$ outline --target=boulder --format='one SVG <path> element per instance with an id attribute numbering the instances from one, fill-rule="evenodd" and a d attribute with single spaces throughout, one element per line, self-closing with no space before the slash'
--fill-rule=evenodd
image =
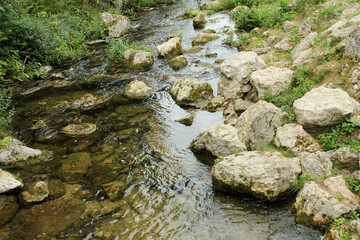
<path id="1" fill-rule="evenodd" d="M 220 38 L 221 35 L 217 33 L 205 32 L 201 32 L 192 42 L 192 46 L 204 45 L 205 44 L 209 42 L 217 39 Z"/>
<path id="2" fill-rule="evenodd" d="M 270 67 L 265 69 L 254 71 L 250 76 L 250 81 L 252 85 L 256 88 L 259 98 L 263 97 L 265 93 L 270 90 L 274 95 L 278 95 L 282 93 L 286 88 L 290 86 L 292 80 L 293 72 L 292 70 L 286 68 Z"/>
<path id="3" fill-rule="evenodd" d="M 152 53 L 148 51 L 138 50 L 129 49 L 124 52 L 124 59 L 128 61 L 129 61 L 129 67 L 132 69 L 142 69 L 147 70 L 152 68 L 154 61 L 154 57 Z"/>
<path id="4" fill-rule="evenodd" d="M 203 80 L 194 78 L 188 78 L 186 79 L 182 79 L 176 80 L 170 89 L 170 93 L 176 102 L 181 105 L 197 106 L 208 99 L 210 97 L 212 97 L 212 93 L 213 91 L 211 85 L 207 82 Z"/>
<path id="5" fill-rule="evenodd" d="M 20 141 L 14 138 L 7 137 L 3 139 L 9 143 L 8 148 L 0 148 L 0 165 L 21 166 L 26 165 L 30 165 L 42 162 L 51 160 L 53 155 L 52 151 L 41 150 L 30 148 L 26 146 Z"/>
<path id="6" fill-rule="evenodd" d="M 301 125 L 297 124 L 287 124 L 278 128 L 276 134 L 275 141 L 275 145 L 279 147 L 283 147 L 288 149 L 294 152 L 315 152 L 321 150 L 321 145 L 309 134 L 305 131 Z"/>
<path id="7" fill-rule="evenodd" d="M 225 156 L 231 154 L 235 151 L 247 151 L 246 147 L 243 141 L 238 136 L 236 128 L 230 125 L 220 125 L 218 126 L 214 126 L 207 130 L 201 133 L 192 141 L 190 145 L 190 149 L 195 152 L 208 151 L 214 156 Z"/>
<path id="8" fill-rule="evenodd" d="M 288 21 L 285 21 L 284 24 L 284 31 L 287 32 L 288 32 L 295 27 L 296 27 L 296 24 L 292 22 Z"/>
<path id="9" fill-rule="evenodd" d="M 0 169 L 0 194 L 3 193 L 7 192 L 12 190 L 23 186 L 22 180 L 18 178 L 9 172 Z"/>
<path id="10" fill-rule="evenodd" d="M 49 191 L 47 182 L 42 181 L 38 181 L 30 185 L 26 190 L 21 192 L 20 195 L 21 200 L 27 203 L 40 202 L 42 201 L 49 196 Z"/>
<path id="11" fill-rule="evenodd" d="M 292 66 L 294 67 L 299 66 L 303 66 L 310 57 L 312 53 L 312 48 L 305 50 L 298 53 L 294 55 L 292 59 L 293 61 Z"/>
<path id="12" fill-rule="evenodd" d="M 105 12 L 100 15 L 100 19 L 106 24 L 108 31 L 109 36 L 115 37 L 117 38 L 124 34 L 125 33 L 130 29 L 130 22 L 129 18 L 125 16 L 112 14 L 110 13 Z"/>
<path id="13" fill-rule="evenodd" d="M 341 225 L 335 224 L 332 225 L 327 231 L 323 239 L 324 240 L 345 240 L 343 239 L 359 240 L 360 238 L 360 219 L 355 219 L 357 220 L 346 221 L 342 224 Z M 348 237 L 350 238 L 345 238 Z"/>
<path id="14" fill-rule="evenodd" d="M 81 216 L 85 209 L 85 205 L 82 200 L 66 196 L 65 196 L 53 201 L 46 202 L 42 204 L 33 206 L 28 209 L 24 209 L 19 212 L 13 220 L 12 228 L 9 234 L 10 239 L 50 239 L 54 238 L 63 231 L 80 220 Z"/>
<path id="15" fill-rule="evenodd" d="M 339 169 L 340 170 L 346 169 L 352 172 L 358 169 L 359 169 L 360 154 L 359 152 L 351 151 L 349 147 L 344 147 L 326 152 L 328 156 L 332 162 L 335 168 Z"/>
<path id="16" fill-rule="evenodd" d="M 356 30 L 353 31 L 350 35 L 345 42 L 345 56 L 355 58 L 359 58 L 360 56 L 360 25 L 359 25 Z"/>
<path id="17" fill-rule="evenodd" d="M 145 83 L 142 81 L 140 81 L 136 80 L 131 82 L 125 87 L 124 94 L 125 96 L 131 99 L 143 99 L 149 96 L 153 91 L 153 89 Z"/>
<path id="18" fill-rule="evenodd" d="M 333 165 L 328 155 L 324 152 L 322 152 L 318 151 L 313 153 L 305 152 L 300 153 L 300 162 L 302 170 L 302 173 L 315 176 L 320 178 L 322 177 L 331 175 L 332 173 L 331 171 L 333 167 Z"/>
<path id="19" fill-rule="evenodd" d="M 190 115 L 184 117 L 180 119 L 176 120 L 176 122 L 178 122 L 186 126 L 191 126 L 193 123 L 194 119 L 194 115 L 190 114 Z"/>
<path id="20" fill-rule="evenodd" d="M 85 175 L 89 166 L 90 166 L 91 157 L 90 153 L 84 152 L 80 152 L 76 153 L 73 153 L 69 155 L 64 159 L 59 171 L 60 171 L 60 176 L 64 181 L 69 182 L 73 182 L 82 180 L 82 179 Z"/>
<path id="21" fill-rule="evenodd" d="M 238 128 L 240 138 L 244 140 L 248 150 L 256 150 L 258 146 L 269 144 L 274 140 L 276 129 L 281 126 L 286 122 L 287 118 L 287 114 L 277 107 L 271 103 L 268 103 L 264 101 L 259 101 L 259 102 L 251 106 L 244 112 L 240 116 L 235 126 Z"/>
<path id="22" fill-rule="evenodd" d="M 274 46 L 276 50 L 281 51 L 291 51 L 294 47 L 295 43 L 291 41 L 287 38 L 278 43 Z"/>
<path id="23" fill-rule="evenodd" d="M 19 207 L 16 196 L 12 195 L 10 196 L 4 195 L 0 195 L 0 226 L 6 224 L 9 220 L 15 216 Z"/>
<path id="24" fill-rule="evenodd" d="M 340 174 L 339 176 L 331 177 L 325 180 L 310 181 L 305 183 L 303 187 L 297 195 L 294 207 L 296 211 L 296 221 L 301 222 L 310 223 L 319 226 L 327 224 L 330 218 L 335 219 L 345 214 L 353 212 L 359 208 L 359 197 L 352 193 L 348 188 L 346 182 Z"/>
<path id="25" fill-rule="evenodd" d="M 245 86 L 246 86 L 250 79 L 250 75 L 252 72 L 266 68 L 266 64 L 256 53 L 252 52 L 240 52 L 229 57 L 221 64 L 220 69 L 222 74 L 219 82 L 218 83 L 218 95 L 224 96 L 224 97 L 237 99 L 243 96 L 244 92 L 248 91 Z"/>
<path id="26" fill-rule="evenodd" d="M 182 55 L 178 56 L 172 59 L 168 62 L 171 67 L 175 70 L 176 70 L 186 67 L 188 65 L 188 61 L 186 57 Z"/>
<path id="27" fill-rule="evenodd" d="M 182 54 L 182 49 L 181 45 L 182 39 L 179 37 L 175 37 L 171 38 L 166 42 L 162 44 L 157 46 L 156 48 L 159 55 L 159 56 L 166 57 L 170 57 L 168 58 L 174 57 L 178 55 Z"/>
<path id="28" fill-rule="evenodd" d="M 193 19 L 193 26 L 195 29 L 199 29 L 204 27 L 205 26 L 207 22 L 205 18 L 206 15 L 203 13 L 199 14 Z"/>
<path id="29" fill-rule="evenodd" d="M 307 49 L 311 46 L 312 43 L 318 35 L 318 33 L 317 32 L 313 32 L 309 34 L 305 37 L 305 38 L 301 40 L 299 44 L 294 48 L 293 52 L 294 56 L 293 58 L 296 58 L 295 55 Z"/>
<path id="30" fill-rule="evenodd" d="M 214 165 L 211 170 L 214 185 L 218 190 L 225 191 L 230 191 L 248 194 L 250 194 L 258 198 L 273 201 L 277 200 L 280 196 L 286 194 L 297 182 L 297 178 L 301 171 L 299 163 L 294 159 L 288 159 L 278 152 L 256 151 L 252 151 L 250 152 L 243 152 L 225 157 L 224 160 Z"/>
<path id="31" fill-rule="evenodd" d="M 331 126 L 338 124 L 342 122 L 354 112 L 359 109 L 359 103 L 353 99 L 344 91 L 340 89 L 332 89 L 321 86 L 313 89 L 309 92 L 305 94 L 302 98 L 296 100 L 293 105 L 293 108 L 297 118 L 298 123 L 302 125 L 306 128 L 309 128 L 318 126 L 322 127 Z"/>

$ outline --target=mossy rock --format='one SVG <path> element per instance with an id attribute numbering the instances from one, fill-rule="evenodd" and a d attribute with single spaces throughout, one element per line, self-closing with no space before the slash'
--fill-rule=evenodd
<path id="1" fill-rule="evenodd" d="M 83 123 L 79 124 L 72 124 L 68 125 L 62 129 L 62 132 L 68 135 L 74 136 L 79 135 L 88 135 L 96 131 L 96 125 L 91 123 Z"/>
<path id="2" fill-rule="evenodd" d="M 182 55 L 177 57 L 176 57 L 172 59 L 168 62 L 171 67 L 175 70 L 176 70 L 186 67 L 188 65 L 188 61 L 186 57 Z"/>

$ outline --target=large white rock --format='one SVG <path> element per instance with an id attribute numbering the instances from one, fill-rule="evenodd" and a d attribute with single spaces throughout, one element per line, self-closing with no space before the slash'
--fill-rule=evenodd
<path id="1" fill-rule="evenodd" d="M 174 57 L 181 54 L 182 53 L 182 49 L 181 45 L 182 39 L 179 37 L 174 37 L 172 38 L 171 38 L 166 42 L 156 47 L 158 54 L 163 57 Z"/>
<path id="2" fill-rule="evenodd" d="M 110 13 L 105 12 L 100 15 L 100 19 L 106 24 L 109 32 L 109 36 L 118 37 L 119 37 L 125 33 L 126 31 L 130 29 L 130 22 L 129 18 L 125 16 L 112 14 Z"/>
<path id="3" fill-rule="evenodd" d="M 314 41 L 318 34 L 317 32 L 313 32 L 309 34 L 302 40 L 301 40 L 299 44 L 294 48 L 293 53 L 295 55 L 307 49 L 311 46 L 312 42 Z M 295 56 L 294 58 L 296 58 Z"/>
<path id="4" fill-rule="evenodd" d="M 282 93 L 291 83 L 293 74 L 292 70 L 285 68 L 270 67 L 265 69 L 254 71 L 250 76 L 250 80 L 251 84 L 255 87 L 258 93 L 258 97 L 263 97 L 266 91 L 270 90 L 274 95 L 278 95 Z"/>
<path id="5" fill-rule="evenodd" d="M 0 163 L 6 164 L 13 163 L 19 161 L 24 161 L 30 158 L 40 156 L 43 152 L 40 150 L 27 147 L 20 141 L 14 138 L 8 137 L 4 138 L 7 139 L 10 143 L 8 147 L 9 148 L 3 148 L 5 149 L 0 148 Z"/>
<path id="6" fill-rule="evenodd" d="M 223 191 L 233 191 L 241 193 L 250 194 L 258 198 L 274 201 L 280 196 L 288 191 L 293 185 L 297 183 L 297 178 L 301 171 L 300 166 L 296 158 L 292 159 L 288 159 L 278 152 L 256 151 L 249 152 L 243 152 L 225 157 L 224 160 L 214 165 L 211 170 L 213 181 L 216 188 Z"/>
<path id="7" fill-rule="evenodd" d="M 359 103 L 353 99 L 344 91 L 340 89 L 332 89 L 321 86 L 323 87 L 314 88 L 314 89 L 307 93 L 301 98 L 295 101 L 293 105 L 293 108 L 297 118 L 298 123 L 306 127 L 312 127 L 319 126 L 323 127 L 328 126 L 332 126 L 338 124 L 342 122 L 354 112 L 359 109 Z"/>
<path id="8" fill-rule="evenodd" d="M 325 152 L 321 152 L 319 151 L 314 153 L 304 152 L 300 153 L 300 162 L 302 170 L 302 173 L 315 176 L 318 177 L 322 177 L 331 175 L 333 166 L 332 162 L 329 157 Z"/>
<path id="9" fill-rule="evenodd" d="M 212 96 L 212 92 L 213 92 L 211 85 L 207 82 L 203 80 L 194 78 L 189 78 L 185 79 L 180 79 L 175 81 L 175 82 L 170 89 L 170 93 L 176 102 L 181 105 L 186 105 L 193 106 L 207 99 Z"/>
<path id="10" fill-rule="evenodd" d="M 329 178 L 325 180 L 311 181 L 307 182 L 297 196 L 294 206 L 297 215 L 296 220 L 299 222 L 304 222 L 311 223 L 317 226 L 327 224 L 330 219 L 330 215 L 334 219 L 358 209 L 359 207 L 359 197 L 352 193 L 348 188 L 345 181 L 341 175 Z"/>
<path id="11" fill-rule="evenodd" d="M 239 139 L 236 128 L 230 125 L 220 125 L 218 126 L 214 126 L 207 130 L 201 133 L 191 142 L 190 147 L 193 151 L 197 152 L 206 151 L 210 152 L 213 156 L 223 156 L 232 154 L 235 151 L 239 152 L 247 150 L 245 145 L 241 139 Z"/>
<path id="12" fill-rule="evenodd" d="M 271 103 L 268 103 L 264 101 L 259 101 L 259 102 L 251 106 L 244 112 L 240 116 L 236 124 L 239 131 L 239 137 L 244 140 L 248 150 L 254 150 L 261 145 L 267 144 L 271 143 L 274 139 L 276 129 L 281 126 L 286 122 L 287 118 L 287 114 L 277 107 Z"/>
<path id="13" fill-rule="evenodd" d="M 265 62 L 256 53 L 252 52 L 240 52 L 229 57 L 221 64 L 220 68 L 222 75 L 218 84 L 218 95 L 220 95 L 229 98 L 241 98 L 245 90 L 243 89 L 249 81 L 250 74 L 255 71 L 266 68 Z"/>
<path id="14" fill-rule="evenodd" d="M 332 162 L 335 168 L 339 169 L 340 170 L 345 169 L 349 170 L 353 172 L 360 168 L 359 165 L 360 158 L 360 154 L 359 152 L 351 151 L 349 147 L 344 147 L 326 152 L 328 156 Z"/>
<path id="15" fill-rule="evenodd" d="M 294 152 L 315 152 L 321 150 L 321 145 L 309 134 L 305 131 L 301 125 L 295 124 L 287 124 L 283 126 L 278 128 L 276 133 L 275 142 L 276 146 L 280 147 L 284 147 L 289 149 Z"/>
<path id="16" fill-rule="evenodd" d="M 17 188 L 23 186 L 23 184 L 20 180 L 16 178 L 10 173 L 6 171 L 0 169 L 0 194 L 3 193 L 4 193 Z"/>
<path id="17" fill-rule="evenodd" d="M 153 89 L 145 83 L 142 81 L 134 80 L 136 81 L 133 81 L 126 86 L 124 91 L 124 95 L 131 99 L 143 99 L 149 96 L 153 91 Z"/>

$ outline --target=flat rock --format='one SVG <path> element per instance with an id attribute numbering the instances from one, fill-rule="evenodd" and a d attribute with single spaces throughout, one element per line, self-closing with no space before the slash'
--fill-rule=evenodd
<path id="1" fill-rule="evenodd" d="M 15 216 L 19 207 L 16 196 L 12 195 L 9 196 L 5 195 L 0 195 L 0 226 L 6 224 L 9 220 Z"/>
<path id="2" fill-rule="evenodd" d="M 301 222 L 310 223 L 319 226 L 327 224 L 330 216 L 335 219 L 345 214 L 353 212 L 359 208 L 359 197 L 352 193 L 348 188 L 346 182 L 341 175 L 335 177 L 331 177 L 325 180 L 310 181 L 305 183 L 303 187 L 298 194 L 293 208 L 296 210 L 296 221 Z"/>
<path id="3" fill-rule="evenodd" d="M 246 86 L 250 79 L 250 75 L 252 72 L 266 68 L 265 62 L 256 53 L 252 52 L 240 52 L 233 55 L 228 58 L 221 64 L 220 69 L 222 74 L 219 82 L 218 83 L 218 95 L 223 96 L 228 98 L 232 98 L 237 99 L 243 96 L 244 92 L 248 91 L 245 86 Z"/>
<path id="4" fill-rule="evenodd" d="M 124 94 L 125 96 L 131 99 L 143 99 L 149 96 L 153 91 L 153 89 L 148 85 L 145 82 L 136 80 L 131 82 L 125 87 Z"/>
<path id="5" fill-rule="evenodd" d="M 195 152 L 208 151 L 214 156 L 225 156 L 231 154 L 235 151 L 237 152 L 242 151 L 247 151 L 246 147 L 244 143 L 238 136 L 237 129 L 230 125 L 221 125 L 217 126 L 214 126 L 207 130 L 201 133 L 192 141 L 189 148 Z"/>
<path id="6" fill-rule="evenodd" d="M 285 158 L 280 152 L 255 151 L 250 152 L 243 152 L 225 157 L 224 160 L 214 165 L 211 170 L 214 186 L 221 191 L 230 191 L 248 194 L 250 194 L 258 198 L 273 201 L 277 200 L 280 196 L 287 193 L 293 185 L 297 183 L 297 178 L 301 171 L 299 163 L 294 159 Z"/>
<path id="7" fill-rule="evenodd" d="M 301 40 L 299 44 L 294 48 L 293 53 L 295 55 L 307 49 L 311 46 L 312 43 L 318 35 L 318 33 L 317 32 L 313 32 L 309 34 L 308 34 L 305 38 Z M 294 58 L 296 58 L 295 56 Z"/>
<path id="8" fill-rule="evenodd" d="M 221 35 L 217 33 L 213 33 L 203 32 L 204 33 L 200 33 L 192 42 L 193 47 L 194 46 L 203 45 L 209 42 L 217 39 L 220 38 Z"/>
<path id="9" fill-rule="evenodd" d="M 207 82 L 203 80 L 194 78 L 188 78 L 186 79 L 182 79 L 176 80 L 170 89 L 170 93 L 176 102 L 181 105 L 196 106 L 206 100 L 210 97 L 212 97 L 212 93 L 213 91 L 211 85 Z"/>
<path id="10" fill-rule="evenodd" d="M 305 131 L 301 125 L 297 124 L 287 124 L 278 128 L 276 132 L 275 142 L 276 146 L 280 147 L 284 147 L 294 152 L 315 152 L 321 150 L 321 145 L 309 134 Z"/>
<path id="11" fill-rule="evenodd" d="M 318 151 L 313 153 L 305 152 L 300 153 L 299 158 L 300 156 L 300 160 L 302 171 L 302 173 L 314 176 L 321 178 L 321 177 L 328 176 L 332 174 L 331 170 L 332 170 L 333 166 L 332 162 L 328 155 L 324 152 L 322 152 Z"/>
<path id="12" fill-rule="evenodd" d="M 286 88 L 290 86 L 292 80 L 293 72 L 292 70 L 285 68 L 270 67 L 265 69 L 254 71 L 250 76 L 250 81 L 252 85 L 256 88 L 259 98 L 263 97 L 265 93 L 270 90 L 274 95 L 278 95 L 282 93 Z"/>
<path id="13" fill-rule="evenodd" d="M 338 124 L 344 121 L 346 117 L 348 117 L 357 110 L 359 109 L 359 103 L 353 99 L 344 91 L 340 89 L 332 89 L 324 87 L 319 87 L 313 89 L 302 97 L 294 102 L 293 107 L 295 113 L 297 118 L 298 123 L 306 127 L 310 127 L 321 126 L 319 127 L 332 126 Z"/>
<path id="14" fill-rule="evenodd" d="M 271 103 L 268 103 L 264 101 L 259 101 L 259 102 L 251 106 L 244 112 L 240 116 L 236 124 L 237 130 L 238 128 L 240 138 L 244 140 L 248 150 L 256 150 L 256 148 L 262 145 L 271 143 L 274 140 L 276 129 L 286 123 L 287 118 L 287 114 L 277 107 Z"/>
<path id="15" fill-rule="evenodd" d="M 7 192 L 12 190 L 23 186 L 23 185 L 22 181 L 9 172 L 0 169 L 0 194 L 3 193 Z"/>

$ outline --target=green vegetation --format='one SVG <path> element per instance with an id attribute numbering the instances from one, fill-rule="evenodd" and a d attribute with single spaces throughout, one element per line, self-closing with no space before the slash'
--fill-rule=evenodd
<path id="1" fill-rule="evenodd" d="M 310 91 L 317 83 L 321 82 L 324 77 L 324 73 L 318 74 L 314 74 L 308 68 L 299 67 L 294 72 L 291 86 L 286 89 L 282 94 L 277 96 L 273 95 L 271 91 L 267 91 L 264 96 L 262 100 L 272 103 L 276 106 L 282 108 L 282 110 L 288 113 L 290 123 L 291 122 L 296 122 L 295 115 L 291 109 L 294 101 L 304 96 L 306 92 Z"/>
<path id="2" fill-rule="evenodd" d="M 351 134 L 354 130 L 359 129 L 359 125 L 354 122 L 350 122 L 347 118 L 344 122 L 338 125 L 334 128 L 333 128 L 331 132 L 320 134 L 315 137 L 319 142 L 322 146 L 325 151 L 326 151 L 339 148 L 348 146 L 353 151 L 360 151 L 360 144 L 359 140 L 354 140 Z"/>
<path id="3" fill-rule="evenodd" d="M 349 189 L 354 192 L 359 196 L 360 196 L 360 182 L 355 179 L 350 175 L 346 175 L 345 178 L 345 179 L 347 182 L 349 186 Z"/>
<path id="4" fill-rule="evenodd" d="M 304 185 L 305 183 L 309 181 L 313 181 L 321 179 L 321 178 L 308 174 L 304 174 L 306 173 L 302 174 L 301 174 L 298 179 L 297 184 L 292 187 L 292 191 L 293 193 L 297 193 Z"/>
<path id="5" fill-rule="evenodd" d="M 258 148 L 257 146 L 257 150 L 269 151 L 272 152 L 276 151 L 279 152 L 284 156 L 290 158 L 295 157 L 295 153 L 287 149 L 278 147 L 274 145 L 268 144 L 264 145 L 260 145 Z"/>

